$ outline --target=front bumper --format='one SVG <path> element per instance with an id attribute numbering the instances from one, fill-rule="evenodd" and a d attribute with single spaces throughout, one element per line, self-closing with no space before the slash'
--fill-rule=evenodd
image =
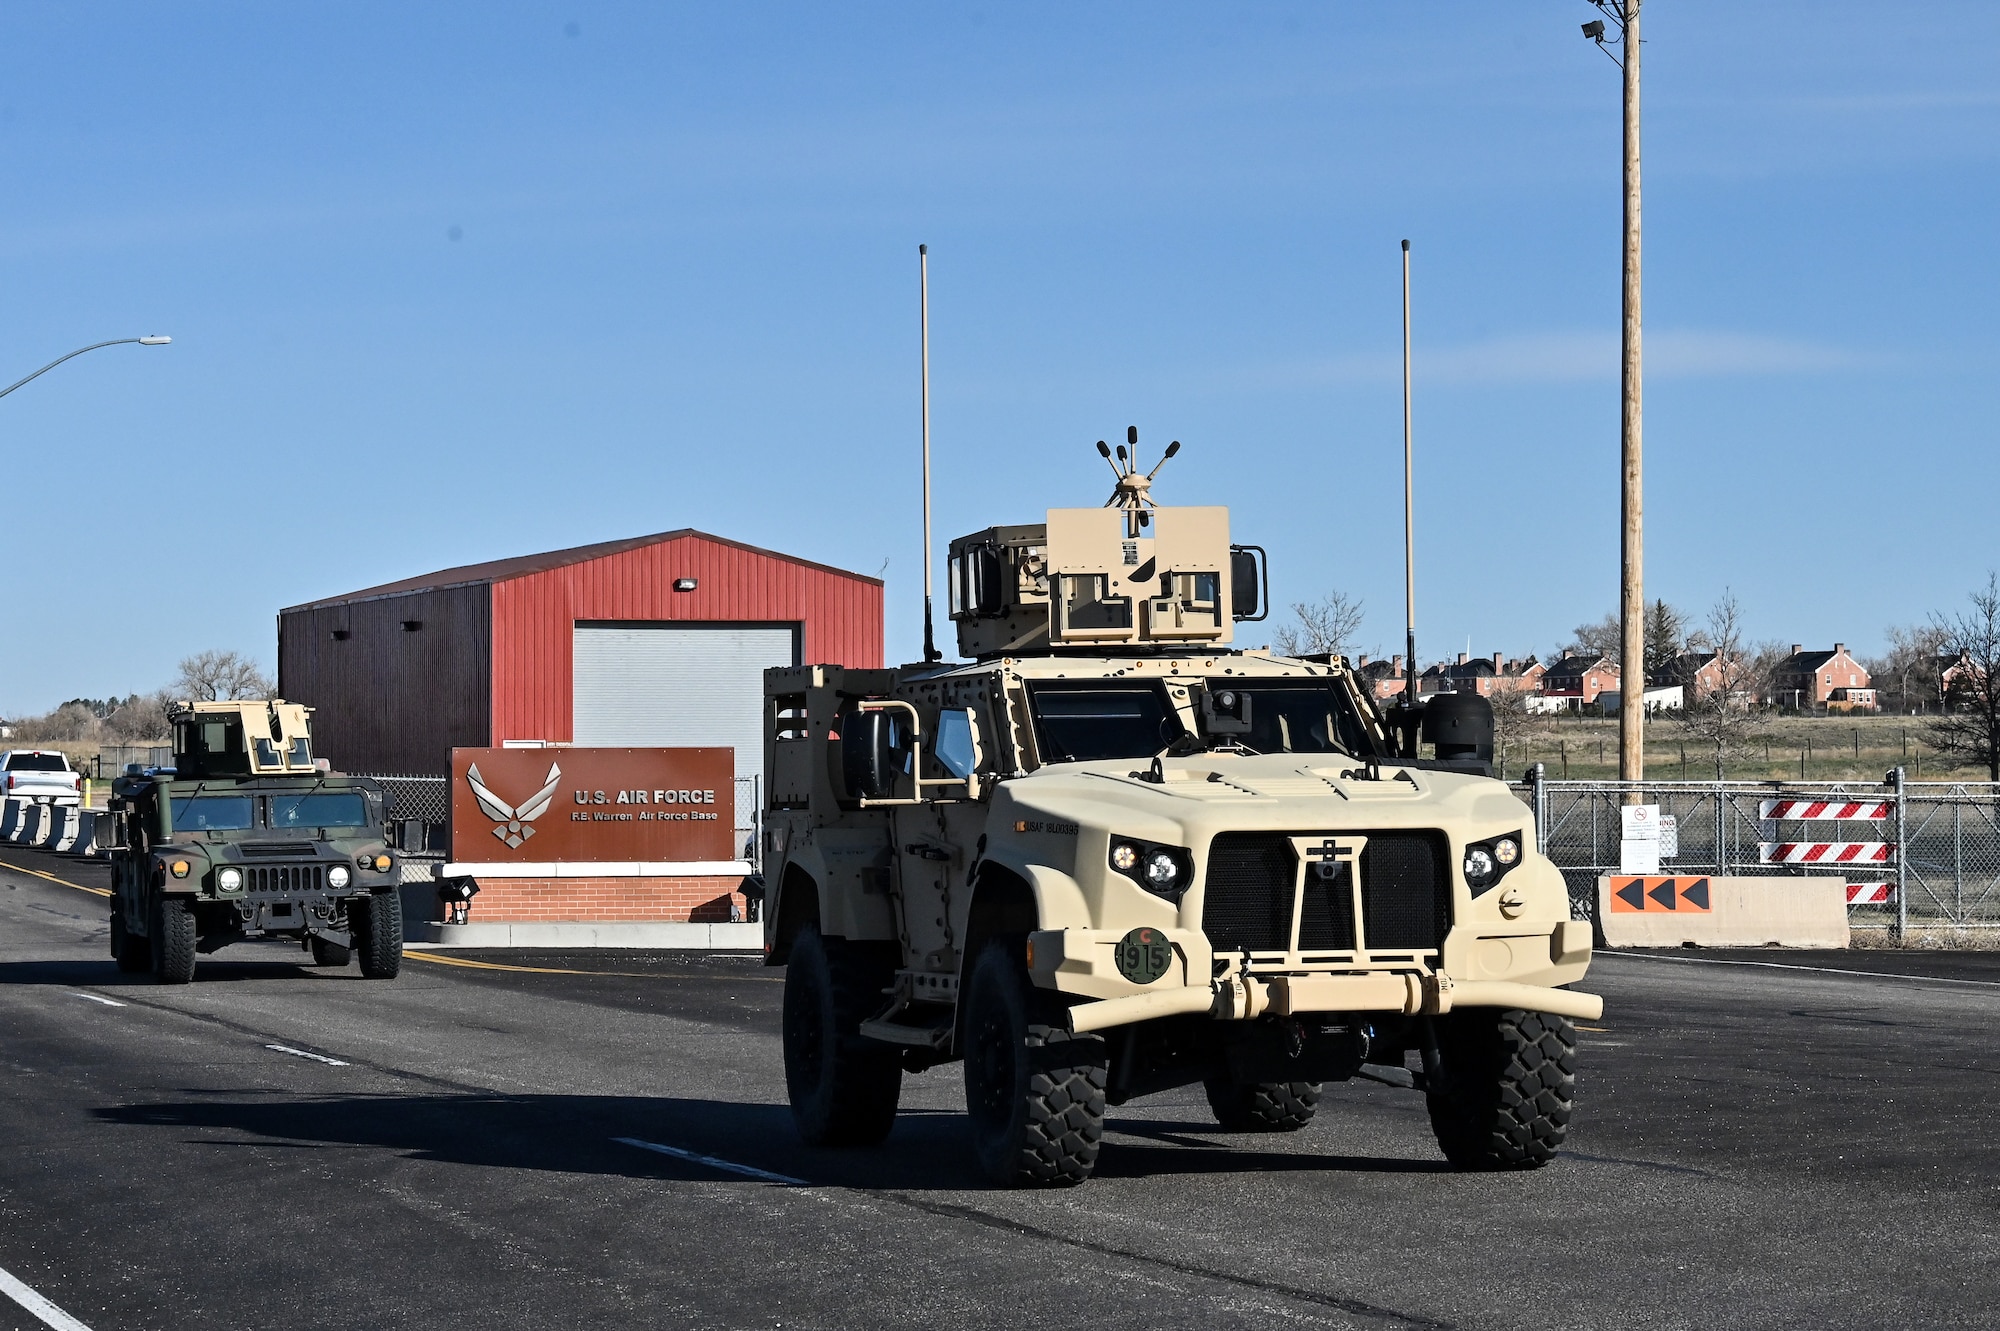
<path id="1" fill-rule="evenodd" d="M 1258 977 L 1233 976 L 1218 980 L 1208 988 L 1177 988 L 1085 1003 L 1069 1008 L 1072 1031 L 1086 1033 L 1168 1016 L 1205 1014 L 1215 1018 L 1242 1020 L 1264 1015 L 1342 1014 L 1375 1012 L 1408 1015 L 1440 1015 L 1456 1008 L 1518 1008 L 1592 1021 L 1602 1017 L 1603 998 L 1577 991 L 1501 981 L 1455 982 L 1445 975 L 1378 973 Z"/>

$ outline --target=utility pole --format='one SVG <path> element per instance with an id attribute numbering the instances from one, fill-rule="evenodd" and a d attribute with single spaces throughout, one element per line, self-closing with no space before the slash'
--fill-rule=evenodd
<path id="1" fill-rule="evenodd" d="M 1621 697 L 1619 743 L 1620 781 L 1640 781 L 1644 775 L 1644 698 L 1645 688 L 1643 546 L 1640 85 L 1641 55 L 1640 0 L 1590 0 L 1619 29 L 1616 38 L 1608 38 L 1604 20 L 1583 24 L 1583 32 L 1621 66 L 1623 77 L 1623 252 L 1621 401 Z"/>

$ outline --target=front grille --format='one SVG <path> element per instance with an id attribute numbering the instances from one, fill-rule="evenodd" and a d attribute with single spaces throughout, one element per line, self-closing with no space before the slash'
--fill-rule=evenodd
<path id="1" fill-rule="evenodd" d="M 1426 831 L 1359 832 L 1369 838 L 1360 859 L 1364 940 L 1371 950 L 1428 950 L 1440 948 L 1450 924 L 1450 881 L 1445 841 L 1441 833 Z M 1217 950 L 1282 951 L 1288 949 L 1296 865 L 1289 833 L 1223 833 L 1213 840 L 1207 866 L 1203 928 Z M 1345 864 L 1330 881 L 1308 871 L 1300 913 L 1301 951 L 1342 951 L 1356 948 L 1352 887 Z"/>
<path id="2" fill-rule="evenodd" d="M 308 865 L 257 865 L 244 867 L 246 890 L 255 893 L 296 893 L 317 892 L 325 890 L 324 868 L 316 864 Z"/>

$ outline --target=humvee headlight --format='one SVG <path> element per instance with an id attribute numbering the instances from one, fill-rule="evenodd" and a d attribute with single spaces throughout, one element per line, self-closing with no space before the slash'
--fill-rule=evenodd
<path id="1" fill-rule="evenodd" d="M 1129 874 L 1138 867 L 1140 856 L 1139 847 L 1127 842 L 1115 843 L 1110 852 L 1110 862 L 1113 867 L 1121 872 Z"/>
<path id="2" fill-rule="evenodd" d="M 327 881 L 331 887 L 338 889 L 346 887 L 350 881 L 351 876 L 349 871 L 345 865 L 335 865 L 327 870 Z"/>
<path id="3" fill-rule="evenodd" d="M 169 865 L 169 870 L 174 878 L 187 878 L 191 867 L 187 860 L 175 860 Z"/>
<path id="4" fill-rule="evenodd" d="M 220 890 L 233 892 L 241 888 L 243 880 L 242 871 L 233 867 L 225 867 L 217 871 L 217 886 Z"/>
<path id="5" fill-rule="evenodd" d="M 1501 838 L 1493 845 L 1493 855 L 1498 864 L 1504 868 L 1512 866 L 1519 859 L 1519 843 L 1512 838 Z"/>
<path id="6" fill-rule="evenodd" d="M 1484 846 L 1474 846 L 1467 850 L 1463 863 L 1463 871 L 1469 886 L 1477 891 L 1490 885 L 1499 871 L 1493 852 Z"/>
<path id="7" fill-rule="evenodd" d="M 1164 849 L 1156 849 L 1146 856 L 1144 868 L 1145 884 L 1150 890 L 1163 895 L 1173 893 L 1181 886 L 1182 868 L 1178 859 L 1170 852 Z"/>

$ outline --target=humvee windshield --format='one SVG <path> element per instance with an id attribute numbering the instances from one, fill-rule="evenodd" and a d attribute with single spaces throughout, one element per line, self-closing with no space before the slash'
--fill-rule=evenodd
<path id="1" fill-rule="evenodd" d="M 171 800 L 172 821 L 175 831 L 218 830 L 244 830 L 254 826 L 254 800 L 249 796 L 198 796 L 189 798 L 175 798 Z"/>
<path id="2" fill-rule="evenodd" d="M 364 796 L 354 792 L 321 792 L 301 795 L 273 795 L 270 799 L 270 824 L 275 828 L 320 827 L 365 827 L 369 822 Z"/>
<path id="3" fill-rule="evenodd" d="M 1038 681 L 1028 685 L 1039 745 L 1044 761 L 1053 762 L 1152 757 L 1185 733 L 1160 684 L 1148 682 L 1116 683 Z"/>
<path id="4" fill-rule="evenodd" d="M 1206 684 L 1211 696 L 1230 690 L 1250 700 L 1250 733 L 1229 737 L 1260 753 L 1320 754 L 1338 752 L 1360 757 L 1381 756 L 1346 693 L 1317 679 L 1243 681 L 1238 679 L 1209 679 Z"/>

